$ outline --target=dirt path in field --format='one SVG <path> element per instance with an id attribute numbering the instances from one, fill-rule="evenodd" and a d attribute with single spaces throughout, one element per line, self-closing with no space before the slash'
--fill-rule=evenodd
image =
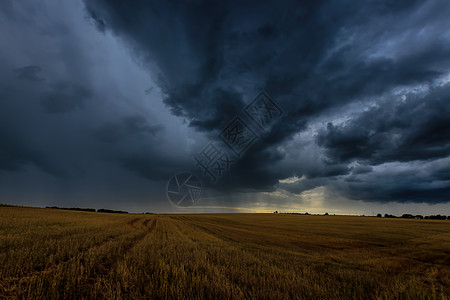
<path id="1" fill-rule="evenodd" d="M 127 254 L 133 249 L 150 234 L 154 231 L 157 225 L 157 218 L 152 218 L 154 219 L 145 219 L 142 224 L 145 229 L 142 233 L 138 234 L 133 240 L 120 247 L 120 251 L 116 254 L 110 257 L 108 261 L 104 264 L 104 268 L 99 268 L 100 272 L 93 273 L 90 279 L 94 281 L 94 286 L 98 284 L 103 284 L 107 279 L 110 275 L 113 270 L 119 265 L 119 263 L 126 259 Z M 131 225 L 142 230 L 142 227 L 138 227 L 138 222 L 144 218 L 138 218 L 131 221 Z M 148 225 L 151 221 L 152 220 L 152 224 Z"/>
<path id="2" fill-rule="evenodd" d="M 117 243 L 117 240 L 128 234 L 124 233 L 113 237 L 106 237 L 102 241 L 87 248 L 79 251 L 72 255 L 49 266 L 42 270 L 38 270 L 28 274 L 24 277 L 6 278 L 0 281 L 0 291 L 4 291 L 0 295 L 0 299 L 16 299 L 21 291 L 25 290 L 26 286 L 32 282 L 44 278 L 48 278 L 52 277 L 60 271 L 66 268 L 70 268 L 71 265 L 76 265 L 78 260 L 84 261 L 83 257 L 87 256 L 91 253 L 101 253 L 103 248 L 108 248 Z M 103 257 L 102 261 L 103 265 L 96 268 L 97 272 L 91 273 L 87 281 L 97 281 L 99 277 L 108 275 L 118 262 L 124 259 L 127 253 L 148 235 L 155 230 L 157 223 L 156 217 L 149 226 L 151 219 L 141 217 L 130 220 L 126 224 L 132 227 L 136 230 L 144 231 L 135 235 L 121 244 L 116 246 L 120 248 L 118 254 L 107 257 Z M 145 219 L 142 223 L 138 222 Z"/>
<path id="3" fill-rule="evenodd" d="M 102 241 L 87 248 L 79 251 L 74 254 L 51 265 L 42 270 L 37 270 L 22 277 L 6 278 L 0 283 L 0 290 L 5 290 L 6 294 L 13 293 L 17 290 L 27 285 L 31 280 L 51 274 L 55 272 L 59 269 L 71 264 L 80 256 L 92 251 L 95 251 L 105 246 L 110 243 L 112 243 L 113 239 L 108 237 Z M 124 234 L 113 237 L 114 239 L 123 236 Z"/>

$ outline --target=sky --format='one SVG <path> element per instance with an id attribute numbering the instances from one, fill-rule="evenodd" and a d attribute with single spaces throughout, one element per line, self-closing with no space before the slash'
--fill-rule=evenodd
<path id="1" fill-rule="evenodd" d="M 409 1 L 196 1 L 112 1 L 106 0 L 60 1 L 0 1 L 0 203 L 35 206 L 84 207 L 167 213 L 218 212 L 296 212 L 350 214 L 450 214 L 450 17 L 450 1 Z M 187 174 L 197 180 L 200 190 L 193 205 L 182 207 L 173 204 L 172 181 Z M 193 189 L 185 186 L 182 192 L 191 197 Z M 216 159 L 211 161 L 211 149 L 215 149 Z"/>

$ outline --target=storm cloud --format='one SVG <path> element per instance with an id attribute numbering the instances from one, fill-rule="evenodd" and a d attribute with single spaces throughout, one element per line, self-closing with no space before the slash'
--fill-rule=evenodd
<path id="1" fill-rule="evenodd" d="M 219 133 L 262 90 L 268 92 L 283 109 L 283 116 L 267 130 L 259 132 L 258 140 L 238 159 L 216 184 L 208 185 L 212 198 L 222 199 L 221 205 L 248 205 L 253 203 L 236 204 L 235 195 L 261 195 L 259 202 L 274 202 L 272 195 L 284 195 L 294 204 L 302 195 L 323 189 L 323 200 L 329 203 L 342 198 L 370 203 L 448 203 L 450 187 L 450 71 L 450 5 L 442 1 L 348 1 L 344 0 L 305 2 L 291 1 L 162 1 L 122 1 L 86 0 L 75 4 L 53 4 L 51 0 L 39 6 L 30 2 L 17 3 L 7 1 L 1 4 L 0 25 L 7 47 L 0 52 L 0 61 L 5 65 L 0 75 L 0 178 L 30 172 L 30 168 L 70 183 L 89 194 L 101 181 L 103 190 L 108 185 L 103 176 L 111 177 L 112 191 L 104 190 L 105 196 L 115 191 L 125 195 L 128 187 L 139 183 L 136 205 L 141 207 L 144 199 L 163 208 L 165 183 L 174 174 L 184 170 L 202 175 L 193 158 L 208 142 L 221 143 Z M 122 188 L 112 182 L 123 182 Z"/>

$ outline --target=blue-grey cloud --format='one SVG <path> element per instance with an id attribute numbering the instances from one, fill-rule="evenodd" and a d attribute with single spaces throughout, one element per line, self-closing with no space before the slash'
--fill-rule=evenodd
<path id="1" fill-rule="evenodd" d="M 210 132 L 212 138 L 261 88 L 269 91 L 286 110 L 285 118 L 247 152 L 244 159 L 237 161 L 230 174 L 224 177 L 220 187 L 225 190 L 236 188 L 273 190 L 280 178 L 285 178 L 294 173 L 311 178 L 329 178 L 331 182 L 321 181 L 324 186 L 351 172 L 354 176 L 371 172 L 371 166 L 388 162 L 438 159 L 450 155 L 447 145 L 448 125 L 445 116 L 446 106 L 446 88 L 428 92 L 427 96 L 407 94 L 405 103 L 392 100 L 396 89 L 432 84 L 447 74 L 450 63 L 449 21 L 446 15 L 450 10 L 450 6 L 438 1 L 362 1 L 357 3 L 344 1 L 329 1 L 310 3 L 286 1 L 281 3 L 229 2 L 225 3 L 197 2 L 157 2 L 139 1 L 132 4 L 99 0 L 86 2 L 87 9 L 104 28 L 121 36 L 136 49 L 135 54 L 148 65 L 150 71 L 157 76 L 167 104 L 175 115 L 186 118 L 192 127 L 204 132 Z M 296 134 L 305 130 L 316 119 L 326 115 L 338 118 L 345 108 L 358 103 L 362 107 L 369 107 L 373 101 L 380 103 L 365 112 L 353 114 L 347 123 L 334 125 L 331 121 L 326 128 L 318 128 L 316 142 L 325 152 L 315 169 L 301 167 L 302 157 L 294 171 L 280 166 L 286 157 L 279 149 L 289 143 Z M 358 161 L 363 165 L 355 169 L 350 164 Z M 374 199 L 384 199 L 374 194 Z"/>
<path id="2" fill-rule="evenodd" d="M 287 1 L 276 2 L 242 1 L 213 2 L 209 1 L 124 1 L 88 0 L 81 2 L 53 4 L 50 0 L 39 3 L 6 1 L 0 5 L 0 32 L 3 41 L 0 53 L 0 163 L 0 189 L 5 193 L 22 182 L 45 182 L 44 194 L 48 191 L 76 191 L 90 199 L 98 192 L 107 200 L 132 189 L 139 201 L 153 194 L 152 203 L 161 203 L 166 180 L 179 171 L 201 172 L 191 157 L 210 141 L 221 143 L 218 133 L 262 90 L 266 90 L 283 109 L 283 117 L 257 139 L 212 188 L 231 197 L 234 193 L 281 192 L 291 196 L 294 202 L 298 195 L 319 188 L 327 189 L 328 195 L 356 200 L 388 202 L 448 202 L 450 139 L 448 115 L 449 111 L 450 27 L 450 5 L 439 1 L 358 1 L 338 0 L 307 2 Z"/>

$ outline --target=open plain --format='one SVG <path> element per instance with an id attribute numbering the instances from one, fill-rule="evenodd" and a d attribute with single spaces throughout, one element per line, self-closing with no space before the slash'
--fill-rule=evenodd
<path id="1" fill-rule="evenodd" d="M 450 299 L 450 221 L 389 219 L 371 217 L 274 214 L 190 214 L 181 215 L 133 214 L 120 214 L 68 211 L 53 209 L 13 207 L 0 207 L 0 298 L 47 298 L 72 299 L 95 298 L 112 299 L 116 298 L 241 299 L 285 299 L 290 298 L 313 299 Z"/>

